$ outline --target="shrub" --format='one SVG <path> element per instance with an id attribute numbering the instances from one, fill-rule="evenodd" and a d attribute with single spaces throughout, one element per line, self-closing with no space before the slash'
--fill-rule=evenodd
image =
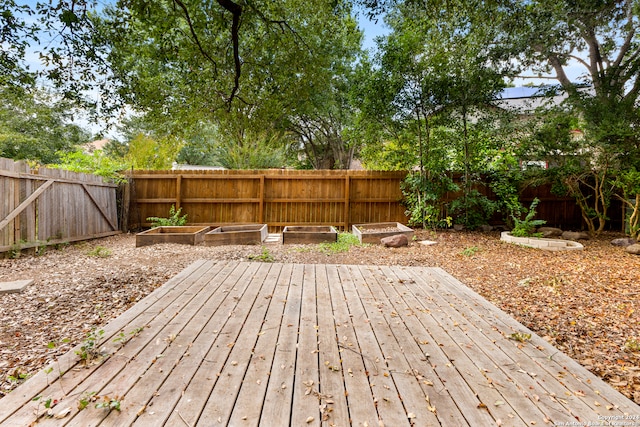
<path id="1" fill-rule="evenodd" d="M 177 210 L 175 209 L 175 205 L 172 205 L 170 209 L 168 218 L 152 217 L 148 217 L 147 220 L 152 223 L 152 227 L 167 226 L 184 226 L 187 221 L 187 215 L 180 216 L 182 208 L 180 208 Z"/>
<path id="2" fill-rule="evenodd" d="M 535 208 L 541 200 L 535 198 L 531 204 L 527 214 L 523 220 L 516 217 L 512 216 L 515 225 L 510 234 L 515 237 L 541 237 L 543 233 L 535 233 L 535 229 L 540 226 L 546 224 L 546 220 L 533 219 L 537 213 Z"/>

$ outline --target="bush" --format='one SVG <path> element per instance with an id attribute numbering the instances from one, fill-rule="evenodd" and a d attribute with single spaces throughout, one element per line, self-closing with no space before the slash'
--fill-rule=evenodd
<path id="1" fill-rule="evenodd" d="M 524 220 L 520 220 L 520 219 L 514 216 L 512 217 L 514 221 L 514 227 L 511 232 L 511 235 L 515 237 L 542 237 L 542 233 L 535 233 L 535 229 L 540 226 L 546 224 L 546 220 L 535 220 L 533 219 L 537 213 L 535 208 L 541 200 L 535 198 L 532 203 Z"/>
<path id="2" fill-rule="evenodd" d="M 182 208 L 179 208 L 176 212 L 175 205 L 172 205 L 170 209 L 168 218 L 152 217 L 148 217 L 147 221 L 152 223 L 152 227 L 167 226 L 184 226 L 187 222 L 187 215 L 180 216 Z"/>

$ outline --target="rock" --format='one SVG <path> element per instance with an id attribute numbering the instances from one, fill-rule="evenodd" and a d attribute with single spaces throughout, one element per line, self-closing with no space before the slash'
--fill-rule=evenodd
<path id="1" fill-rule="evenodd" d="M 408 239 L 406 235 L 403 234 L 393 235 L 394 236 L 385 237 L 381 239 L 381 244 L 387 247 L 393 247 L 395 248 L 404 246 L 408 246 Z"/>
<path id="2" fill-rule="evenodd" d="M 454 231 L 463 231 L 465 228 L 466 227 L 462 224 L 454 224 L 453 227 Z"/>
<path id="3" fill-rule="evenodd" d="M 618 238 L 611 241 L 611 245 L 625 247 L 638 243 L 636 239 L 630 238 Z"/>
<path id="4" fill-rule="evenodd" d="M 626 251 L 631 254 L 638 255 L 640 255 L 640 244 L 636 243 L 626 247 Z"/>
<path id="5" fill-rule="evenodd" d="M 485 232 L 489 232 L 493 231 L 493 226 L 489 225 L 481 225 L 480 227 L 481 231 Z"/>
<path id="6" fill-rule="evenodd" d="M 562 233 L 561 237 L 566 240 L 571 240 L 575 241 L 580 240 L 589 240 L 589 234 L 586 232 L 578 232 L 566 231 Z"/>
<path id="7" fill-rule="evenodd" d="M 536 230 L 544 235 L 542 237 L 546 238 L 557 237 L 562 236 L 563 232 L 561 229 L 552 227 L 541 227 Z"/>

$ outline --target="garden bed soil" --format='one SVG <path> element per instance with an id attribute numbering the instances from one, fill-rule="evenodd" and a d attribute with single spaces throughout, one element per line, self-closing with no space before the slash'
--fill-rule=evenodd
<path id="1" fill-rule="evenodd" d="M 485 233 L 444 231 L 436 233 L 416 229 L 416 239 L 408 247 L 392 249 L 376 245 L 357 246 L 344 253 L 328 253 L 325 247 L 316 245 L 196 246 L 161 244 L 136 248 L 135 234 L 124 234 L 48 250 L 39 256 L 25 254 L 16 259 L 0 259 L 0 281 L 35 279 L 22 293 L 0 295 L 0 397 L 80 342 L 91 331 L 109 322 L 197 259 L 249 260 L 262 258 L 264 247 L 276 262 L 426 266 L 441 267 L 629 397 L 640 404 L 640 257 L 627 254 L 623 248 L 612 246 L 609 242 L 620 234 L 609 234 L 584 242 L 584 251 L 550 252 L 501 242 L 499 232 Z M 418 244 L 419 240 L 437 241 L 432 247 Z"/>

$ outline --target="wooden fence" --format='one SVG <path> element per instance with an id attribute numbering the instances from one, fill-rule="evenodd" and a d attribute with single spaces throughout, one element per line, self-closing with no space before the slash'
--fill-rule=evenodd
<path id="1" fill-rule="evenodd" d="M 279 231 L 287 225 L 332 225 L 348 231 L 352 224 L 379 222 L 397 222 L 406 223 L 405 208 L 401 203 L 402 197 L 400 182 L 406 177 L 406 172 L 268 170 L 237 171 L 226 170 L 222 171 L 134 171 L 130 173 L 130 197 L 129 228 L 149 227 L 148 217 L 167 217 L 171 204 L 182 209 L 182 213 L 187 215 L 188 223 L 194 225 L 221 225 L 237 223 L 267 223 L 272 232 Z"/>
<path id="2" fill-rule="evenodd" d="M 407 222 L 400 185 L 408 172 L 352 171 L 307 171 L 275 170 L 225 171 L 133 171 L 129 173 L 130 187 L 125 196 L 130 196 L 129 229 L 135 229 L 150 226 L 147 217 L 167 217 L 171 205 L 181 208 L 191 225 L 219 225 L 245 223 L 267 223 L 271 232 L 276 232 L 288 225 L 333 225 L 348 231 L 352 224 L 379 222 Z M 550 185 L 525 188 L 520 195 L 521 201 L 527 208 L 535 198 L 540 198 L 536 218 L 545 219 L 548 225 L 570 230 L 579 230 L 585 228 L 580 211 L 573 197 L 553 195 Z M 623 210 L 620 203 L 613 201 L 609 213 L 608 229 L 621 230 L 623 226 Z M 497 198 L 487 187 L 478 186 L 477 190 L 491 199 Z M 450 201 L 460 196 L 461 192 L 445 194 L 445 200 Z M 498 212 L 492 219 L 491 224 L 504 223 Z M 460 184 L 461 177 L 456 175 L 452 178 Z"/>
<path id="3" fill-rule="evenodd" d="M 119 233 L 116 200 L 116 185 L 103 182 L 102 177 L 54 169 L 41 168 L 33 171 L 26 163 L 0 158 L 0 252 L 5 252 L 15 249 L 21 249 L 107 236 Z"/>

